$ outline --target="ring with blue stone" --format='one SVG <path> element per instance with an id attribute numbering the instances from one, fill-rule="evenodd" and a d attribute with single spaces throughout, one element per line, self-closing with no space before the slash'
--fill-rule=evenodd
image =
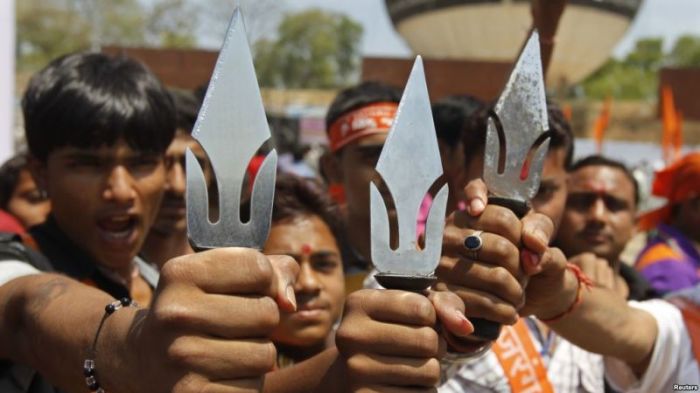
<path id="1" fill-rule="evenodd" d="M 475 231 L 474 233 L 468 236 L 464 240 L 464 245 L 467 251 L 467 256 L 471 259 L 475 260 L 478 259 L 478 251 L 482 248 L 483 244 L 482 240 L 481 235 L 484 231 Z"/>

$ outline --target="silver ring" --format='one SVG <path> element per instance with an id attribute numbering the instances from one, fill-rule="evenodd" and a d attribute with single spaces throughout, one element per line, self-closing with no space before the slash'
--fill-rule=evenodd
<path id="1" fill-rule="evenodd" d="M 482 231 L 477 230 L 473 233 L 465 238 L 463 244 L 467 251 L 467 255 L 470 259 L 474 260 L 478 260 L 478 251 L 483 247 L 483 241 L 481 237 Z"/>

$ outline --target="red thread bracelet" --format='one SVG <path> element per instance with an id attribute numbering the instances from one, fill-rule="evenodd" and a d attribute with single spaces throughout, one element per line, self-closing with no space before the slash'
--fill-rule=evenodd
<path id="1" fill-rule="evenodd" d="M 583 295 L 582 297 L 583 289 L 589 290 L 594 284 L 593 282 L 578 266 L 571 263 L 567 263 L 567 268 L 574 273 L 578 283 L 578 287 L 576 297 L 573 303 L 563 312 L 551 318 L 547 319 L 540 319 L 542 322 L 547 323 L 557 322 L 570 314 L 579 306 L 582 301 Z"/>

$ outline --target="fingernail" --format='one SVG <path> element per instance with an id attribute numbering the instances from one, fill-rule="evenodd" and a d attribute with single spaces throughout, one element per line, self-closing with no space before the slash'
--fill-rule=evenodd
<path id="1" fill-rule="evenodd" d="M 467 336 L 471 335 L 474 331 L 474 329 L 473 325 L 466 317 L 461 311 L 457 310 L 455 312 L 460 320 L 461 321 L 460 326 L 461 332 L 460 332 L 462 336 Z"/>
<path id="2" fill-rule="evenodd" d="M 470 214 L 479 214 L 484 210 L 485 206 L 482 200 L 475 198 L 470 202 L 469 211 Z"/>
<path id="3" fill-rule="evenodd" d="M 289 302 L 293 305 L 295 312 L 297 308 L 297 304 L 294 289 L 292 285 L 288 285 L 286 289 L 286 296 L 289 301 Z"/>
<path id="4" fill-rule="evenodd" d="M 524 262 L 526 263 L 533 268 L 538 266 L 541 260 L 540 256 L 528 250 L 523 250 L 522 253 L 523 259 L 524 257 Z"/>

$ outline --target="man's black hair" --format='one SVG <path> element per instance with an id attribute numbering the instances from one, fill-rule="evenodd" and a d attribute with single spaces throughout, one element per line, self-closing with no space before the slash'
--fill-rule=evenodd
<path id="1" fill-rule="evenodd" d="M 316 215 L 327 225 L 336 239 L 339 247 L 341 247 L 342 233 L 342 225 L 338 206 L 330 197 L 325 188 L 319 181 L 308 178 L 303 178 L 289 174 L 280 174 L 276 181 L 272 217 L 272 223 L 310 215 Z"/>
<path id="2" fill-rule="evenodd" d="M 465 122 L 475 113 L 481 111 L 485 103 L 472 95 L 461 95 L 451 96 L 444 98 L 432 105 L 432 113 L 438 139 L 443 141 L 453 149 L 461 139 L 461 136 L 465 126 Z"/>
<path id="3" fill-rule="evenodd" d="M 551 101 L 547 101 L 547 107 L 550 137 L 549 146 L 549 150 L 551 151 L 555 149 L 565 149 L 565 168 L 568 169 L 572 167 L 574 151 L 574 138 L 570 123 L 566 118 L 559 105 Z"/>
<path id="4" fill-rule="evenodd" d="M 75 53 L 58 58 L 32 77 L 22 100 L 26 135 L 30 154 L 44 162 L 53 150 L 66 146 L 88 148 L 114 145 L 121 137 L 135 150 L 157 153 L 163 153 L 173 139 L 176 119 L 174 106 L 171 97 L 156 77 L 141 63 L 123 56 L 113 57 L 98 53 Z"/>
<path id="5" fill-rule="evenodd" d="M 174 103 L 176 112 L 176 126 L 178 131 L 191 135 L 202 103 L 197 94 L 192 91 L 177 89 L 169 89 L 169 92 Z"/>
<path id="6" fill-rule="evenodd" d="M 574 147 L 574 136 L 570 125 L 558 105 L 548 100 L 547 108 L 549 127 L 549 151 L 556 149 L 565 149 L 565 160 L 564 164 L 567 171 L 571 166 L 573 161 Z M 493 104 L 484 107 L 480 110 L 474 112 L 465 122 L 462 134 L 463 146 L 464 152 L 467 162 L 476 154 L 485 147 L 488 119 L 493 114 Z"/>
<path id="7" fill-rule="evenodd" d="M 13 194 L 19 180 L 21 171 L 27 168 L 28 161 L 26 154 L 17 154 L 8 160 L 0 166 L 0 209 L 7 210 L 7 206 Z"/>
<path id="8" fill-rule="evenodd" d="M 400 102 L 402 90 L 398 88 L 384 83 L 371 81 L 366 81 L 352 87 L 347 88 L 338 93 L 329 108 L 326 117 L 326 130 L 330 130 L 332 124 L 343 115 L 353 110 L 373 103 L 384 102 Z"/>
<path id="9" fill-rule="evenodd" d="M 623 172 L 628 179 L 633 184 L 635 205 L 638 206 L 640 197 L 639 192 L 639 184 L 627 166 L 622 162 L 600 155 L 591 155 L 584 158 L 577 160 L 571 167 L 569 171 L 571 173 L 583 168 L 593 166 L 603 166 L 617 169 Z"/>

